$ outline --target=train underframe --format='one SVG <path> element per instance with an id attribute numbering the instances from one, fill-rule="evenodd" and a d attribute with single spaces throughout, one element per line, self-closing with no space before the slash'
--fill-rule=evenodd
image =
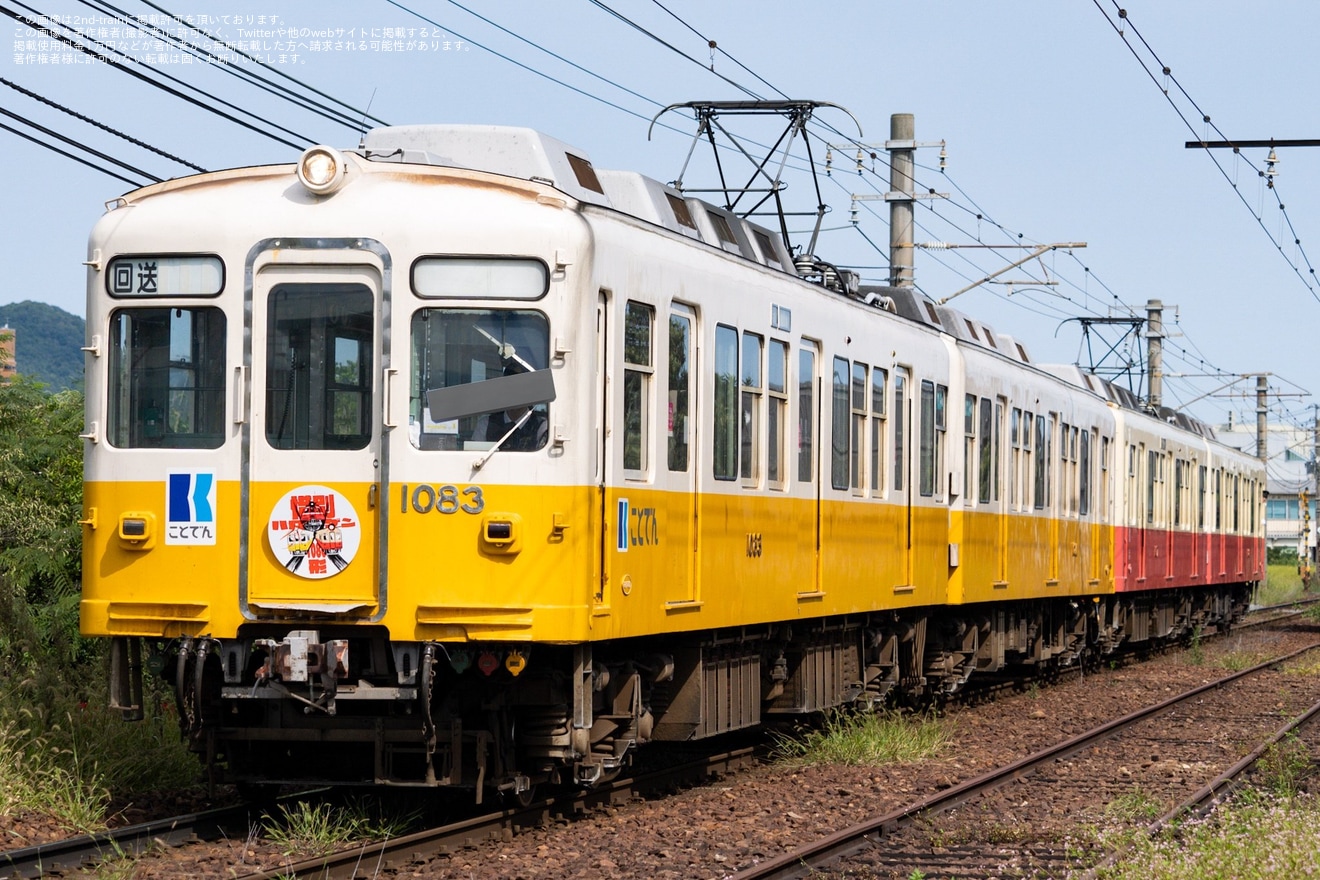
<path id="1" fill-rule="evenodd" d="M 471 788 L 479 802 L 492 791 L 523 800 L 541 783 L 593 786 L 611 778 L 627 764 L 639 743 L 699 739 L 849 705 L 928 704 L 960 692 L 969 682 L 1026 679 L 1078 664 L 1095 663 L 1119 651 L 1163 647 L 1228 628 L 1247 611 L 1252 584 L 1195 589 L 880 612 L 688 634 L 571 645 L 391 642 L 383 628 L 329 625 L 298 630 L 254 624 L 232 639 L 201 637 L 148 643 L 148 663 L 174 690 L 181 732 L 217 782 L 366 784 Z M 111 702 L 131 719 L 142 715 L 142 641 L 120 637 L 112 641 Z"/>

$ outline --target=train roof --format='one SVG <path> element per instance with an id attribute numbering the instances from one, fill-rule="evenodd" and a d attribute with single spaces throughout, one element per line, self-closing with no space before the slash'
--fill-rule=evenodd
<path id="1" fill-rule="evenodd" d="M 548 184 L 581 202 L 613 209 L 788 274 L 798 274 L 780 235 L 745 219 L 733 212 L 685 195 L 682 191 L 636 172 L 596 169 L 586 152 L 530 128 L 487 125 L 430 124 L 375 128 L 364 135 L 359 150 L 366 159 L 478 170 Z"/>
<path id="2" fill-rule="evenodd" d="M 1185 414 L 1164 408 L 1152 414 L 1130 390 L 1072 365 L 1035 364 L 1023 342 L 957 310 L 936 303 L 916 289 L 861 285 L 856 275 L 808 255 L 792 256 L 778 233 L 638 172 L 596 169 L 586 152 L 531 128 L 467 124 L 425 124 L 375 128 L 364 134 L 358 151 L 365 159 L 476 170 L 548 184 L 583 203 L 611 209 L 787 274 L 818 282 L 822 287 L 947 334 L 966 344 L 989 349 L 1008 359 L 1033 366 L 1073 386 L 1081 388 L 1125 410 L 1144 413 L 1204 437 L 1214 439 L 1212 427 Z"/>

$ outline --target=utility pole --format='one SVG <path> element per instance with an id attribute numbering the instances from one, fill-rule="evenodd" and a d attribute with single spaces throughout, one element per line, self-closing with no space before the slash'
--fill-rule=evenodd
<path id="1" fill-rule="evenodd" d="M 1256 377 L 1256 404 L 1257 426 L 1258 458 L 1263 462 L 1268 462 L 1268 437 L 1267 414 L 1268 379 L 1266 374 L 1261 374 Z"/>
<path id="2" fill-rule="evenodd" d="M 1162 386 L 1162 341 L 1164 337 L 1162 322 L 1163 301 L 1152 299 L 1147 302 L 1148 317 L 1146 334 L 1148 342 L 1147 358 L 1149 374 L 1149 390 L 1148 407 L 1157 414 L 1161 406 Z"/>
<path id="3" fill-rule="evenodd" d="M 890 287 L 912 287 L 914 282 L 914 215 L 913 208 L 914 186 L 915 123 L 913 114 L 892 114 L 891 119 L 890 141 L 885 145 L 890 155 L 890 191 L 894 196 L 890 208 Z"/>
<path id="4" fill-rule="evenodd" d="M 1320 406 L 1316 406 L 1315 414 L 1314 442 L 1312 460 L 1312 469 L 1316 487 L 1314 498 L 1320 498 Z M 1317 548 L 1320 544 L 1320 540 L 1312 540 L 1312 519 L 1310 515 L 1310 506 L 1308 502 L 1305 513 L 1306 543 L 1308 566 L 1307 570 L 1308 576 L 1314 568 L 1316 562 L 1320 561 L 1317 557 Z"/>

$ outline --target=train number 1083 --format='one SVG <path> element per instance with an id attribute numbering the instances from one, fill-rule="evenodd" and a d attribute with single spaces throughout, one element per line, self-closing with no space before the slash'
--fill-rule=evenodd
<path id="1" fill-rule="evenodd" d="M 406 484 L 400 484 L 400 513 L 407 513 L 410 506 L 413 511 L 423 514 L 433 511 L 444 514 L 453 514 L 457 513 L 476 514 L 484 511 L 484 496 L 481 486 L 469 486 L 461 488 L 453 485 L 433 486 L 429 484 L 421 484 L 412 489 Z"/>

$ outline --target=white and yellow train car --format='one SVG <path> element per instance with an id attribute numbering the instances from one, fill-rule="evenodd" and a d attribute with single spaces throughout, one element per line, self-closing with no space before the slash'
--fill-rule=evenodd
<path id="1" fill-rule="evenodd" d="M 1210 452 L 1204 437 L 1125 409 L 1114 388 L 1065 368 L 1039 369 L 1019 342 L 904 289 L 868 289 L 814 257 L 788 254 L 778 234 L 635 173 L 596 171 L 583 153 L 528 129 L 419 126 L 372 130 L 355 152 L 313 147 L 296 164 L 215 172 L 143 188 L 114 201 L 90 238 L 83 632 L 113 638 L 112 699 L 131 716 L 140 713 L 143 644 L 177 692 L 182 730 L 212 767 L 237 782 L 319 781 L 471 786 L 522 794 L 543 779 L 591 784 L 619 769 L 637 743 L 708 736 L 850 702 L 953 692 L 971 677 L 1080 662 L 1135 639 L 1174 638 L 1239 615 L 1259 565 L 1157 594 L 1116 570 L 1128 524 L 1120 456 L 1136 427 Z M 1259 504 L 1260 467 L 1216 445 L 1227 479 L 1246 481 L 1234 504 Z M 1259 515 L 1234 534 L 1234 552 L 1259 562 Z"/>

